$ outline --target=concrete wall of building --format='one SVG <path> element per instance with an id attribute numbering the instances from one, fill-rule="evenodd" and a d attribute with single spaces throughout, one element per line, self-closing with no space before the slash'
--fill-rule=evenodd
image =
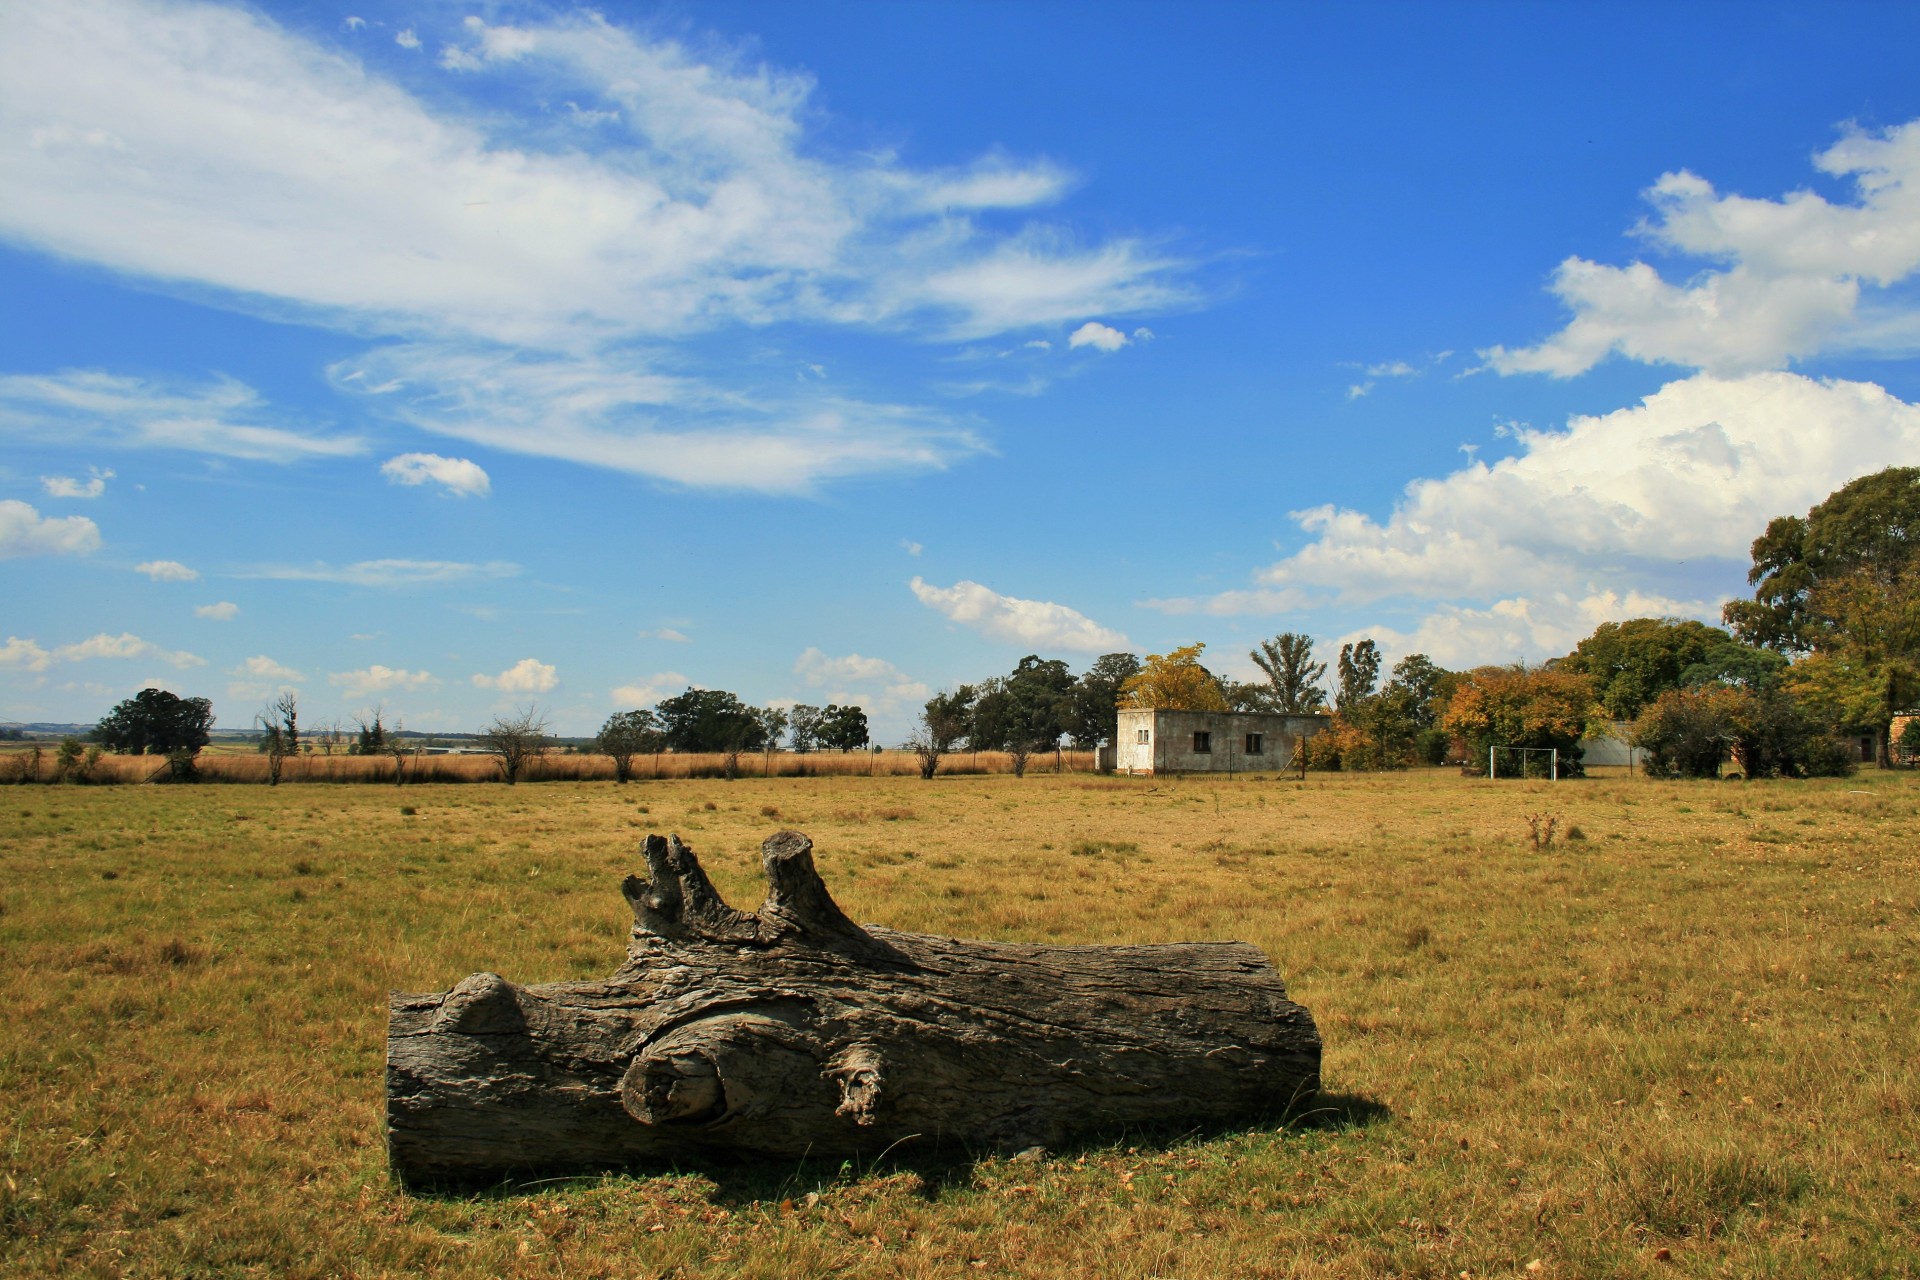
<path id="1" fill-rule="evenodd" d="M 1279 771 L 1288 767 L 1298 742 L 1329 724 L 1329 717 L 1308 715 L 1292 716 L 1266 713 L 1153 710 L 1120 710 L 1115 768 L 1120 772 L 1138 774 L 1162 773 Z M 1258 736 L 1258 750 L 1250 750 L 1249 736 Z M 1198 749 L 1203 734 L 1206 750 Z"/>

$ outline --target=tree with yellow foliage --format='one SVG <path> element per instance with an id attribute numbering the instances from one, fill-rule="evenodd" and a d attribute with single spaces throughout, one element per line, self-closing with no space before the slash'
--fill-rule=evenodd
<path id="1" fill-rule="evenodd" d="M 1122 683 L 1118 705 L 1122 708 L 1207 711 L 1228 711 L 1230 706 L 1218 680 L 1198 660 L 1205 643 L 1196 643 L 1172 651 L 1165 655 L 1148 655 L 1141 671 Z"/>

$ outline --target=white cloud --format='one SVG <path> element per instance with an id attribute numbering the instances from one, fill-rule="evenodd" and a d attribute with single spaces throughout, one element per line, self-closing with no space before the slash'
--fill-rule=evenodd
<path id="1" fill-rule="evenodd" d="M 404 692 L 428 688 L 439 684 L 439 680 L 426 671 L 412 671 L 392 668 L 376 663 L 366 668 L 352 671 L 329 673 L 327 679 L 330 684 L 342 689 L 347 698 L 358 698 L 373 694 L 397 691 Z"/>
<path id="2" fill-rule="evenodd" d="M 1100 625 L 1065 605 L 1005 596 L 975 582 L 963 580 L 948 588 L 936 587 L 915 576 L 909 584 L 919 601 L 950 619 L 990 637 L 1037 649 L 1055 648 L 1094 653 L 1124 649 L 1128 642 L 1123 634 Z"/>
<path id="3" fill-rule="evenodd" d="M 156 582 L 185 582 L 197 580 L 200 576 L 199 572 L 177 561 L 169 560 L 154 560 L 141 563 L 135 566 L 135 571 L 145 575 Z"/>
<path id="4" fill-rule="evenodd" d="M 9 636 L 4 646 L 0 646 L 0 668 L 15 668 L 33 672 L 45 671 L 51 664 L 52 656 L 34 640 Z"/>
<path id="5" fill-rule="evenodd" d="M 48 554 L 86 554 L 102 545 L 98 526 L 86 517 L 42 517 L 36 508 L 25 502 L 9 499 L 0 501 L 0 559 Z"/>
<path id="6" fill-rule="evenodd" d="M 1117 329 L 1095 321 L 1087 321 L 1069 336 L 1068 345 L 1071 350 L 1087 345 L 1104 352 L 1115 352 L 1128 345 L 1129 339 L 1124 333 Z"/>
<path id="7" fill-rule="evenodd" d="M 65 444 L 84 438 L 126 446 L 188 450 L 241 459 L 284 463 L 359 454 L 365 449 L 359 437 L 319 435 L 272 421 L 273 413 L 251 387 L 223 376 L 200 386 L 169 386 L 94 370 L 69 370 L 47 375 L 0 375 L 0 432 Z"/>
<path id="8" fill-rule="evenodd" d="M 577 462 L 684 484 L 781 493 L 806 492 L 823 480 L 869 472 L 938 469 L 985 448 L 973 433 L 946 415 L 909 406 L 857 401 L 787 384 L 761 398 L 652 372 L 633 354 L 543 357 L 515 351 L 467 346 L 396 344 L 330 369 L 336 388 L 366 396 L 379 411 L 416 428 L 505 451 Z"/>
<path id="9" fill-rule="evenodd" d="M 69 499 L 97 499 L 104 493 L 107 480 L 113 478 L 115 474 L 111 469 L 89 468 L 89 478 L 84 481 L 72 477 L 46 476 L 41 477 L 42 488 L 50 497 Z"/>
<path id="10" fill-rule="evenodd" d="M 441 61 L 464 74 L 416 97 L 335 42 L 309 38 L 241 6 L 143 0 L 72 0 L 0 11 L 0 238 L 255 313 L 401 341 L 341 366 L 399 420 L 455 438 L 685 483 L 793 493 L 842 475 L 943 466 L 982 448 L 965 424 L 924 409 L 806 394 L 730 398 L 741 367 L 687 343 L 717 329 L 803 323 L 881 330 L 910 340 L 1016 332 L 1096 314 L 1129 315 L 1194 301 L 1189 263 L 1137 239 L 1082 242 L 1032 213 L 1067 193 L 1074 178 L 1054 163 L 991 154 L 951 168 L 913 167 L 896 154 L 818 146 L 809 78 L 627 30 L 584 9 L 513 26 L 474 19 Z M 44 432 L 94 431 L 130 440 L 275 460 L 360 453 L 364 443 L 279 421 L 238 383 L 173 392 L 96 372 L 0 385 L 0 413 Z M 514 394 L 494 402 L 471 391 L 473 367 L 511 362 L 529 366 L 497 373 Z M 83 412 L 66 404 L 77 378 L 114 384 L 93 391 L 134 411 Z M 497 74 L 513 63 L 508 94 L 537 74 L 540 109 L 503 93 Z M 555 131 L 555 102 L 584 130 Z M 678 378 L 655 378 L 664 347 Z"/>
<path id="11" fill-rule="evenodd" d="M 895 717 L 906 711 L 918 709 L 932 693 L 928 685 L 913 679 L 893 664 L 883 659 L 866 657 L 856 653 L 834 658 L 816 647 L 808 647 L 796 661 L 792 670 L 810 687 L 821 690 L 826 701 L 846 705 L 858 705 L 873 715 Z"/>
<path id="12" fill-rule="evenodd" d="M 398 32 L 394 38 L 396 44 L 409 50 L 419 50 L 423 44 L 413 28 L 405 28 Z"/>
<path id="13" fill-rule="evenodd" d="M 559 683 L 555 666 L 540 662 L 533 658 L 524 658 L 507 670 L 493 676 L 478 674 L 472 675 L 472 682 L 476 687 L 487 688 L 510 694 L 550 692 Z"/>
<path id="14" fill-rule="evenodd" d="M 241 578 L 328 582 L 376 588 L 408 587 L 511 577 L 521 572 L 520 567 L 510 562 L 496 561 L 480 563 L 422 560 L 392 558 L 357 562 L 349 565 L 333 566 L 320 562 L 307 566 L 264 566 L 233 575 Z"/>
<path id="15" fill-rule="evenodd" d="M 381 471 L 392 483 L 409 486 L 419 486 L 430 482 L 439 484 L 448 492 L 458 497 L 487 496 L 490 491 L 490 479 L 482 468 L 469 460 L 444 457 L 436 454 L 415 452 L 399 455 L 382 464 Z"/>
<path id="16" fill-rule="evenodd" d="M 666 671 L 643 677 L 637 681 L 614 688 L 610 692 L 612 704 L 622 709 L 636 709 L 653 706 L 666 697 L 674 695 L 689 686 L 688 678 L 676 671 Z"/>
<path id="17" fill-rule="evenodd" d="M 247 659 L 229 671 L 229 675 L 257 680 L 299 683 L 305 680 L 305 676 L 265 655 L 257 655 Z"/>
<path id="18" fill-rule="evenodd" d="M 306 678 L 303 674 L 280 663 L 265 655 L 257 655 L 228 670 L 228 675 L 233 678 L 227 686 L 228 697 L 237 699 L 267 698 L 284 691 L 291 691 Z"/>
<path id="19" fill-rule="evenodd" d="M 195 615 L 202 618 L 219 621 L 230 621 L 239 614 L 239 607 L 234 602 L 223 601 L 215 603 L 194 607 Z"/>
<path id="20" fill-rule="evenodd" d="M 1522 452 L 1489 466 L 1476 461 L 1444 478 L 1415 480 L 1386 522 L 1329 505 L 1293 514 L 1314 541 L 1258 576 L 1266 587 L 1315 587 L 1351 602 L 1393 597 L 1494 599 L 1517 591 L 1564 590 L 1567 583 L 1602 574 L 1609 581 L 1658 580 L 1664 567 L 1709 556 L 1744 562 L 1750 542 L 1774 515 L 1804 511 L 1850 478 L 1892 463 L 1920 463 L 1920 410 L 1871 384 L 1771 373 L 1730 380 L 1703 374 L 1665 386 L 1638 405 L 1598 417 L 1576 417 L 1564 431 L 1514 431 Z"/>
<path id="21" fill-rule="evenodd" d="M 1614 352 L 1645 362 L 1678 364 L 1732 376 L 1776 367 L 1829 350 L 1874 347 L 1884 336 L 1904 331 L 1905 354 L 1913 351 L 1914 314 L 1883 291 L 1920 270 L 1920 120 L 1878 133 L 1852 128 L 1813 161 L 1826 175 L 1854 178 L 1854 200 L 1837 205 L 1806 189 L 1775 200 L 1718 194 L 1708 181 L 1687 171 L 1664 174 L 1645 194 L 1656 212 L 1635 231 L 1655 247 L 1719 264 L 1674 285 L 1643 261 L 1617 268 L 1575 256 L 1560 263 L 1551 289 L 1574 313 L 1565 329 L 1536 346 L 1512 351 L 1498 345 L 1480 353 L 1501 373 L 1540 372 L 1562 377 L 1579 374 Z"/>
<path id="22" fill-rule="evenodd" d="M 167 651 L 133 634 L 124 632 L 117 636 L 99 633 L 83 641 L 57 646 L 50 656 L 54 662 L 69 662 L 104 659 L 156 658 L 180 669 L 206 665 L 204 659 L 185 651 Z"/>
<path id="23" fill-rule="evenodd" d="M 1563 653 L 1601 621 L 1644 614 L 1714 617 L 1726 584 L 1740 581 L 1752 541 L 1774 516 L 1803 512 L 1850 479 L 1888 465 L 1920 465 L 1920 410 L 1875 385 L 1775 372 L 1728 380 L 1702 374 L 1665 386 L 1638 405 L 1596 417 L 1575 417 L 1563 431 L 1509 430 L 1520 451 L 1489 466 L 1476 460 L 1443 478 L 1414 480 L 1386 519 L 1329 505 L 1292 514 L 1312 541 L 1256 575 L 1259 586 L 1208 597 L 1144 602 L 1169 613 L 1268 614 L 1332 605 L 1418 615 L 1411 628 L 1376 627 L 1372 632 L 1449 660 L 1486 661 Z"/>
<path id="24" fill-rule="evenodd" d="M 923 553 L 924 547 L 922 543 L 908 539 L 902 539 L 900 543 L 901 548 L 911 557 L 918 557 Z"/>
<path id="25" fill-rule="evenodd" d="M 9 175 L 0 228 L 10 238 L 73 259 L 386 331 L 462 332 L 516 344 L 604 334 L 655 335 L 727 322 L 806 318 L 873 323 L 924 313 L 979 333 L 1158 304 L 1187 292 L 1162 279 L 1179 266 L 1123 241 L 1076 248 L 1050 227 L 1031 225 L 1008 236 L 973 224 L 971 210 L 1024 210 L 1059 198 L 1072 179 L 1055 165 L 994 156 L 951 170 L 913 169 L 889 153 L 828 157 L 809 139 L 811 81 L 743 60 L 701 59 L 679 43 L 635 35 L 585 10 L 515 27 L 475 21 L 442 63 L 482 76 L 509 62 L 536 63 L 554 98 L 618 111 L 623 129 L 600 150 L 582 151 L 514 126 L 485 91 L 418 99 L 357 61 L 235 6 L 70 0 L 57 6 L 7 6 L 0 22 L 0 161 Z"/>
<path id="26" fill-rule="evenodd" d="M 691 643 L 691 638 L 679 630 L 671 627 L 662 627 L 654 629 L 637 632 L 639 639 L 653 639 L 682 644 Z"/>
<path id="27" fill-rule="evenodd" d="M 1388 662 L 1414 652 L 1424 653 L 1445 668 L 1464 669 L 1482 665 L 1535 660 L 1568 653 L 1602 623 L 1641 617 L 1693 617 L 1718 621 L 1720 600 L 1680 600 L 1633 591 L 1598 590 L 1579 597 L 1560 592 L 1497 600 L 1483 609 L 1455 604 L 1440 605 L 1405 633 L 1384 625 L 1365 628 L 1341 639 L 1375 638 Z"/>

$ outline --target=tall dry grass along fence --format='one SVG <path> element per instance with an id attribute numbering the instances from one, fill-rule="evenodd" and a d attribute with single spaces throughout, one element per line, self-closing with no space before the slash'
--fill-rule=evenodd
<path id="1" fill-rule="evenodd" d="M 502 780 L 492 755 L 419 753 L 396 759 L 390 755 L 299 755 L 283 759 L 280 783 L 482 783 Z M 124 784 L 167 781 L 167 759 L 159 756 L 102 755 L 93 765 L 60 771 L 54 750 L 44 748 L 37 754 L 29 746 L 0 752 L 0 783 Z M 878 752 L 741 754 L 737 767 L 739 777 L 770 778 L 918 776 L 918 757 L 907 750 Z M 554 752 L 540 756 L 523 768 L 521 782 L 614 781 L 615 769 L 611 758 L 599 754 Z M 720 753 L 667 753 L 634 757 L 633 780 L 724 778 L 727 758 Z M 269 782 L 269 759 L 254 751 L 210 748 L 195 759 L 200 782 L 263 784 Z M 1012 774 L 1011 759 L 1002 752 L 955 752 L 941 758 L 940 775 Z M 1067 750 L 1029 756 L 1027 773 L 1093 772 L 1094 753 Z"/>

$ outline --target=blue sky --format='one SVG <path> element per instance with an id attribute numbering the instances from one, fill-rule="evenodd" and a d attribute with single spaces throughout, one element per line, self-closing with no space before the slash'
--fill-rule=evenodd
<path id="1" fill-rule="evenodd" d="M 1747 545 L 1773 514 L 1802 511 L 1855 474 L 1920 460 L 1920 83 L 1910 74 L 1920 12 L 1901 5 L 811 5 L 229 4 L 70 0 L 0 9 L 0 719 L 89 721 L 148 682 L 212 698 L 222 724 L 243 726 L 276 691 L 294 688 L 311 723 L 380 707 L 413 728 L 463 731 L 533 701 L 566 733 L 697 684 L 760 701 L 860 701 L 892 742 L 932 690 L 1008 670 L 1028 651 L 1069 661 L 1204 641 L 1215 668 L 1250 677 L 1249 648 L 1283 629 L 1466 665 L 1556 656 L 1602 621 L 1656 612 L 1710 618 L 1743 587 Z"/>

